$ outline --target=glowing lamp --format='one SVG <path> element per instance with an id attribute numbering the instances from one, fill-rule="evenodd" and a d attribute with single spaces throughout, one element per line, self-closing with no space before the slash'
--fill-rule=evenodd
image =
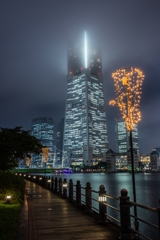
<path id="1" fill-rule="evenodd" d="M 68 184 L 67 183 L 63 183 L 63 188 L 67 188 L 68 186 Z"/>
<path id="2" fill-rule="evenodd" d="M 107 197 L 104 195 L 100 196 L 98 196 L 98 202 L 104 203 L 102 202 L 107 202 Z"/>
<path id="3" fill-rule="evenodd" d="M 10 203 L 11 199 L 11 195 L 7 195 L 6 198 L 6 202 L 9 203 Z"/>

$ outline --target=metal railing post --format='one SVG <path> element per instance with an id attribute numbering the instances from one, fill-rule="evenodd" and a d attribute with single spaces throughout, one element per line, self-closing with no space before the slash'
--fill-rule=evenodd
<path id="1" fill-rule="evenodd" d="M 86 195 L 85 193 L 86 197 L 85 195 L 86 199 L 86 205 L 85 212 L 87 213 L 91 213 L 92 211 L 92 198 L 91 200 L 92 196 L 91 189 L 91 184 L 88 182 L 87 181 L 85 191 Z"/>
<path id="2" fill-rule="evenodd" d="M 158 219 L 159 233 L 159 239 L 160 237 L 160 198 L 159 201 L 159 205 L 157 209 L 158 211 Z"/>
<path id="3" fill-rule="evenodd" d="M 59 178 L 59 194 L 62 195 L 62 178 Z"/>
<path id="4" fill-rule="evenodd" d="M 126 189 L 123 189 L 120 191 L 121 195 L 119 198 L 120 198 L 120 213 L 121 229 L 121 234 L 120 239 L 124 240 L 128 240 L 131 239 L 131 230 L 128 228 L 131 227 L 130 214 L 130 209 L 131 205 L 127 202 L 129 201 L 128 192 Z"/>
<path id="5" fill-rule="evenodd" d="M 45 178 L 46 177 L 42 176 L 42 186 L 45 187 Z"/>
<path id="6" fill-rule="evenodd" d="M 42 185 L 42 179 L 43 179 L 41 175 L 38 177 L 38 183 L 41 187 Z"/>
<path id="7" fill-rule="evenodd" d="M 69 201 L 72 202 L 73 202 L 73 182 L 71 178 L 69 181 Z"/>
<path id="8" fill-rule="evenodd" d="M 63 181 L 63 197 L 66 198 L 67 198 L 67 186 L 68 188 L 67 183 L 66 177 Z"/>
<path id="9" fill-rule="evenodd" d="M 55 182 L 54 192 L 57 193 L 57 177 L 55 177 L 55 179 L 54 184 Z"/>
<path id="10" fill-rule="evenodd" d="M 54 178 L 52 176 L 51 178 L 51 191 L 53 191 L 54 182 Z"/>
<path id="11" fill-rule="evenodd" d="M 76 186 L 76 206 L 77 206 L 81 205 L 81 185 L 79 180 L 78 179 Z"/>
<path id="12" fill-rule="evenodd" d="M 46 175 L 45 178 L 45 186 L 43 187 L 47 188 L 48 186 L 48 181 L 47 183 L 48 180 Z"/>
<path id="13" fill-rule="evenodd" d="M 99 202 L 99 223 L 102 223 L 107 222 L 106 215 L 106 205 L 104 205 L 104 202 L 106 202 L 106 197 L 103 196 L 106 194 L 105 187 L 104 185 L 100 185 L 99 188 L 99 198 L 98 196 Z"/>
<path id="14" fill-rule="evenodd" d="M 51 190 L 50 189 L 51 183 L 50 175 L 47 180 L 47 189 Z"/>

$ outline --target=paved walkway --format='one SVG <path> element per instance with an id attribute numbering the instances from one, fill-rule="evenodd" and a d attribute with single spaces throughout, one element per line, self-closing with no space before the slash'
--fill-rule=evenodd
<path id="1" fill-rule="evenodd" d="M 106 226 L 99 225 L 96 219 L 85 213 L 80 209 L 67 201 L 60 196 L 51 192 L 36 184 L 28 181 L 26 181 L 26 190 L 27 196 L 24 203 L 20 216 L 20 220 L 16 240 L 67 240 L 103 240 L 101 239 L 110 240 L 119 240 L 120 231 L 115 227 L 110 224 Z"/>

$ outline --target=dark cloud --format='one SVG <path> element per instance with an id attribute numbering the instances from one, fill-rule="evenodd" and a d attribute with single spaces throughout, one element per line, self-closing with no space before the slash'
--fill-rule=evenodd
<path id="1" fill-rule="evenodd" d="M 110 147 L 115 149 L 114 119 L 120 115 L 118 108 L 109 106 L 108 101 L 115 98 L 113 80 L 111 76 L 112 72 L 119 68 L 132 66 L 141 68 L 145 75 L 145 79 L 142 87 L 143 91 L 140 108 L 142 113 L 142 120 L 139 124 L 139 143 L 141 152 L 150 152 L 153 146 L 159 146 L 160 134 L 160 119 L 159 108 L 160 96 L 159 92 L 160 86 L 160 70 L 159 66 L 160 58 L 160 49 L 159 45 L 160 39 L 160 2 L 155 0 L 151 1 L 141 0 L 128 1 L 110 0 L 94 0 L 90 1 L 80 0 L 74 0 L 44 1 L 40 0 L 32 1 L 9 0 L 0 2 L 0 29 L 1 33 L 0 46 L 0 79 L 1 83 L 0 92 L 0 111 L 1 115 L 0 122 L 0 127 L 12 127 L 20 125 L 30 129 L 32 118 L 43 116 L 52 116 L 56 124 L 64 114 L 66 94 L 67 60 L 67 48 L 70 42 L 82 42 L 84 31 L 88 32 L 89 45 L 101 49 L 103 64 L 104 87 Z"/>

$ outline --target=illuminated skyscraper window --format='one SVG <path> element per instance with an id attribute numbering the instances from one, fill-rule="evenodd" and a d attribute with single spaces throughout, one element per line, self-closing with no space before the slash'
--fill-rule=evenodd
<path id="1" fill-rule="evenodd" d="M 42 117 L 44 118 L 36 118 L 32 120 L 31 134 L 41 141 L 41 142 L 43 146 L 48 148 L 49 150 L 49 155 L 47 163 L 47 166 L 53 166 L 54 158 L 54 123 L 52 119 L 53 118 Z M 44 163 L 43 159 L 42 154 L 38 155 L 32 155 L 32 165 L 34 165 L 36 167 L 44 167 Z"/>
<path id="2" fill-rule="evenodd" d="M 129 150 L 130 146 L 129 135 L 130 137 L 128 130 L 127 132 L 125 121 L 122 119 L 116 119 L 115 122 L 115 126 L 116 144 L 116 152 L 121 153 L 125 153 Z M 138 129 L 137 124 L 136 124 L 132 132 L 133 144 L 133 148 L 139 153 L 138 136 Z"/>
<path id="3" fill-rule="evenodd" d="M 108 136 L 107 131 L 106 116 L 104 104 L 103 82 L 101 56 L 99 52 L 92 50 L 87 49 L 88 46 L 86 36 L 85 37 L 85 43 L 82 47 L 80 46 L 70 47 L 68 53 L 68 67 L 67 90 L 66 108 L 65 112 L 64 135 L 63 149 L 68 158 L 69 165 L 73 161 L 79 161 L 84 163 L 85 165 L 90 166 L 94 164 L 95 162 L 104 160 L 104 154 L 108 149 Z"/>

